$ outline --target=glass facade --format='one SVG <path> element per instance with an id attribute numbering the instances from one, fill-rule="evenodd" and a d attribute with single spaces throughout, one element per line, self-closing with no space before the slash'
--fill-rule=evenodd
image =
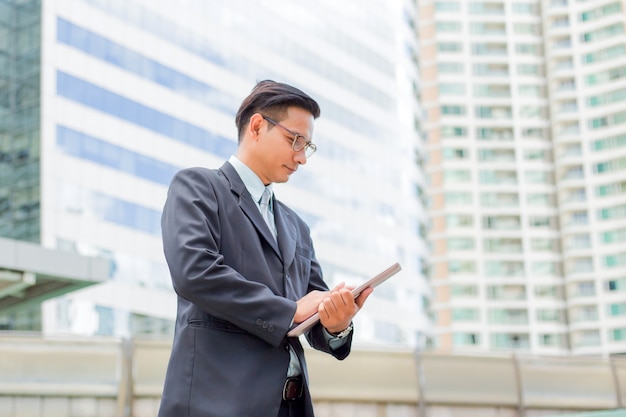
<path id="1" fill-rule="evenodd" d="M 0 4 L 0 236 L 39 243 L 40 237 L 40 98 L 41 6 L 40 1 L 2 0 Z"/>
<path id="2" fill-rule="evenodd" d="M 309 224 L 328 284 L 358 283 L 395 262 L 402 263 L 402 273 L 372 297 L 368 313 L 361 316 L 361 342 L 421 346 L 429 335 L 426 231 L 423 164 L 425 152 L 421 129 L 415 2 L 368 0 L 357 4 L 324 0 L 313 4 L 303 1 L 194 1 L 108 0 L 0 1 L 0 63 L 0 235 L 40 242 L 44 246 L 110 259 L 110 281 L 45 303 L 42 329 L 49 333 L 111 334 L 170 333 L 175 313 L 175 300 L 160 244 L 160 214 L 171 176 L 180 169 L 192 166 L 218 167 L 237 150 L 234 116 L 239 104 L 258 80 L 273 79 L 300 87 L 319 102 L 323 111 L 313 137 L 320 150 L 287 184 L 276 186 L 276 196 L 296 210 Z"/>

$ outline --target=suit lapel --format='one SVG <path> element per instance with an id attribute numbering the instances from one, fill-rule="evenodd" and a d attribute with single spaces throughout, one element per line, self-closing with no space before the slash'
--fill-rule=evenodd
<path id="1" fill-rule="evenodd" d="M 294 225 L 289 220 L 289 213 L 282 209 L 281 205 L 274 200 L 274 214 L 277 230 L 277 235 L 278 245 L 282 256 L 285 272 L 286 273 L 294 258 L 296 245 L 296 231 Z"/>
<path id="2" fill-rule="evenodd" d="M 281 257 L 281 252 L 278 245 L 261 214 L 256 203 L 246 188 L 243 182 L 232 165 L 226 161 L 221 168 L 221 170 L 229 181 L 231 185 L 231 189 L 238 197 L 238 202 L 241 209 L 253 224 L 259 233 L 268 243 L 274 250 L 279 257 Z"/>

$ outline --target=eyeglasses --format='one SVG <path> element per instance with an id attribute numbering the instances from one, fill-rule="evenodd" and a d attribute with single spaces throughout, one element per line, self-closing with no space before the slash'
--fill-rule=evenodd
<path id="1" fill-rule="evenodd" d="M 266 116 L 262 116 L 264 119 L 272 124 L 281 128 L 294 137 L 288 137 L 292 144 L 292 148 L 295 152 L 299 152 L 305 149 L 305 154 L 307 158 L 311 157 L 316 151 L 317 149 L 316 145 L 311 142 L 306 140 L 305 136 L 296 133 L 285 127 L 276 121 Z"/>

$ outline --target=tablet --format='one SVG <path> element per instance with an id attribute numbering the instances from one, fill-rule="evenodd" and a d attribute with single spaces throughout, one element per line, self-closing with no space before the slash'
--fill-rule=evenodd
<path id="1" fill-rule="evenodd" d="M 354 289 L 352 292 L 355 298 L 364 290 L 369 287 L 375 287 L 382 283 L 401 270 L 401 267 L 399 263 L 395 263 L 380 273 L 361 285 Z M 319 321 L 319 313 L 316 312 L 315 314 L 297 325 L 286 334 L 290 337 L 295 337 L 299 336 L 308 330 Z"/>

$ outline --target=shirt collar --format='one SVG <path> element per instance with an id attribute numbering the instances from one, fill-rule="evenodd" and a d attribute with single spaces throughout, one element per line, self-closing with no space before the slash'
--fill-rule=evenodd
<path id="1" fill-rule="evenodd" d="M 265 188 L 268 188 L 270 192 L 274 192 L 272 188 L 273 184 L 271 183 L 266 187 L 254 171 L 253 171 L 238 158 L 233 155 L 229 159 L 229 161 L 240 177 L 246 188 L 256 203 L 258 204 L 260 200 Z"/>

